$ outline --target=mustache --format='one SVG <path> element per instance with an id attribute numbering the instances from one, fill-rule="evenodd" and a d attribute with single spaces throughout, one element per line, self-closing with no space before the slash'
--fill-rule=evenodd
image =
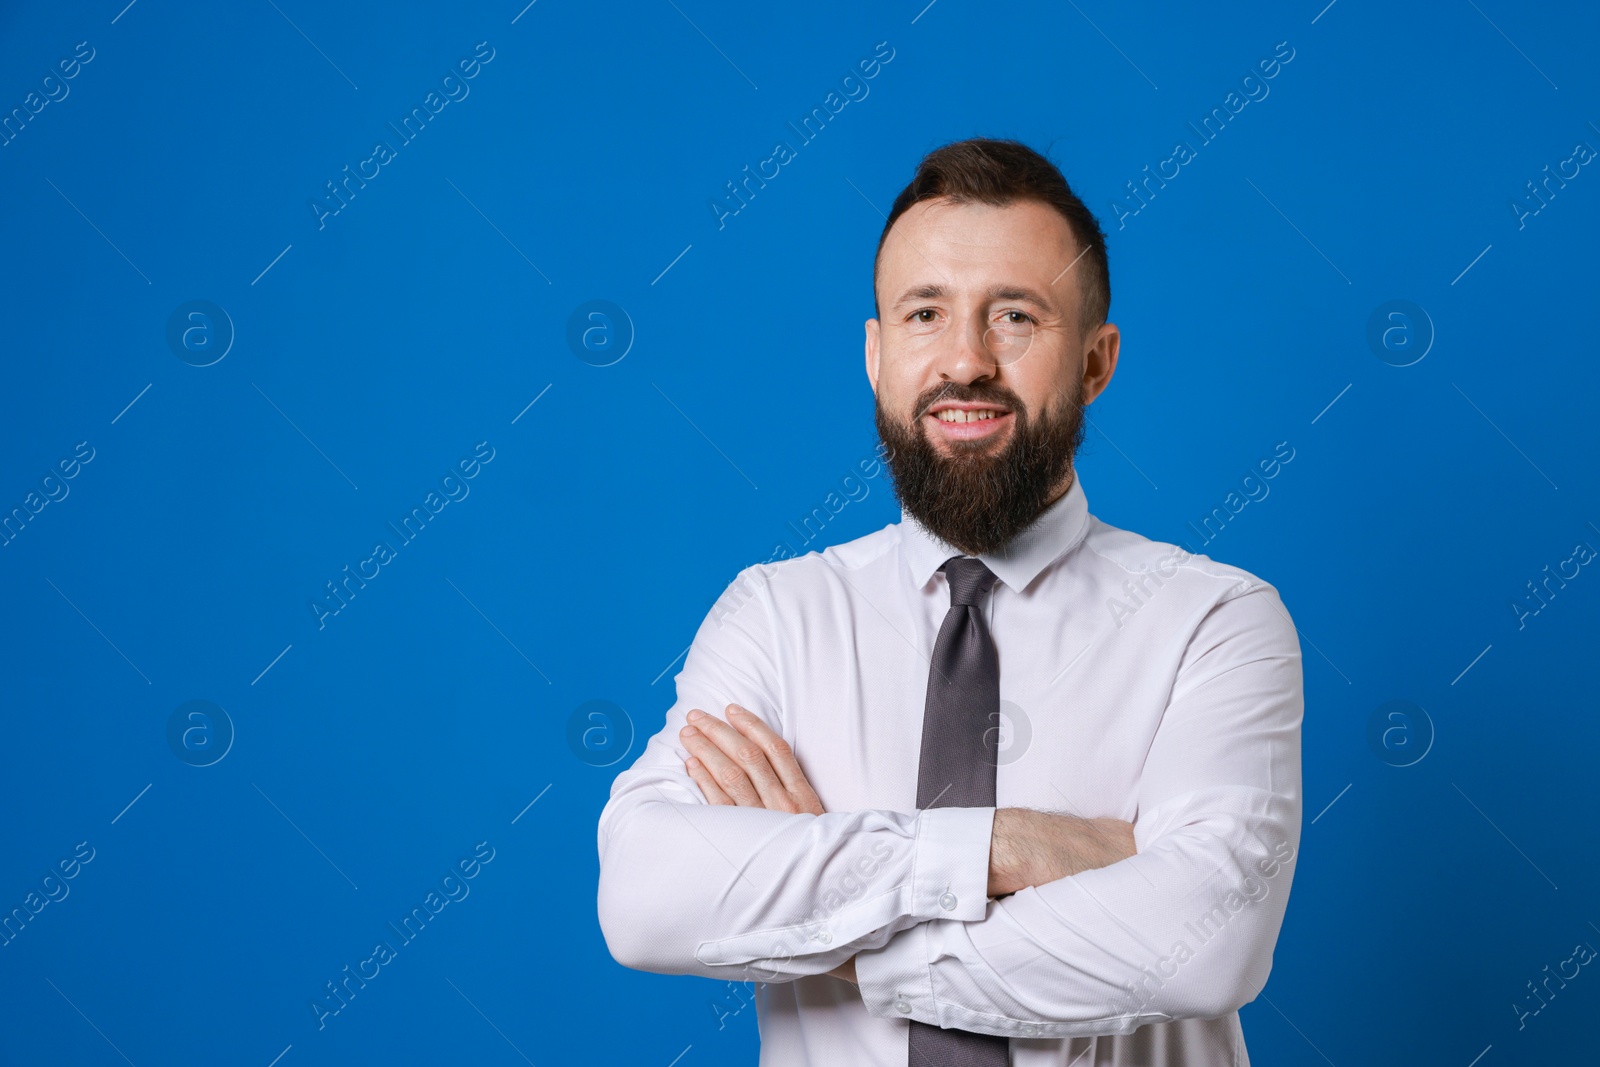
<path id="1" fill-rule="evenodd" d="M 1002 385 L 946 382 L 920 393 L 914 406 L 914 420 L 926 414 L 933 405 L 947 400 L 956 402 L 989 403 L 1004 407 L 1013 412 L 1025 411 L 1026 407 L 1014 391 Z"/>

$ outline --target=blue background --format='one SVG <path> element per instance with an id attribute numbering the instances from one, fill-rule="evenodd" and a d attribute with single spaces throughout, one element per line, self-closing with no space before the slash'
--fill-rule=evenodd
<path id="1" fill-rule="evenodd" d="M 629 763 L 671 702 L 672 675 L 704 612 L 742 566 L 896 522 L 885 477 L 832 518 L 817 542 L 800 544 L 800 521 L 874 446 L 861 323 L 872 313 L 869 263 L 887 210 L 918 159 L 938 143 L 975 135 L 1015 137 L 1049 153 L 1107 228 L 1122 359 L 1078 461 L 1091 510 L 1105 521 L 1245 568 L 1276 584 L 1303 634 L 1305 827 L 1288 916 L 1263 996 L 1242 1011 L 1257 1064 L 1569 1063 L 1592 1052 L 1600 979 L 1587 968 L 1520 1029 L 1513 1005 L 1581 942 L 1600 946 L 1594 767 L 1598 575 L 1585 565 L 1533 615 L 1511 606 L 1581 543 L 1600 549 L 1594 313 L 1600 174 L 1584 165 L 1536 215 L 1510 206 L 1581 142 L 1599 147 L 1594 8 L 1503 1 L 999 6 L 942 0 L 783 9 L 710 1 L 311 6 L 302 1 L 34 5 L 0 12 L 0 109 L 18 108 L 86 40 L 94 57 L 2 146 L 0 509 L 68 491 L 6 534 L 0 909 L 17 908 L 79 841 L 94 857 L 0 950 L 0 1059 L 7 1063 L 754 1063 L 758 1043 L 749 987 L 624 970 L 606 954 L 594 909 L 596 824 L 611 778 Z M 494 851 L 457 900 L 320 1029 L 310 1005 L 482 841 Z M 494 451 L 448 506 L 335 615 L 309 608 L 483 441 Z M 822 102 L 881 41 L 894 50 L 863 96 L 808 144 L 787 127 Z M 1188 126 L 1216 108 L 1282 40 L 1294 57 L 1210 144 Z M 1206 544 L 1190 525 L 1223 504 L 1257 462 L 1287 441 L 1295 458 Z M 392 130 L 481 41 L 494 55 L 406 144 Z M 396 156 L 343 207 L 323 218 L 311 205 L 381 138 Z M 785 138 L 797 153 L 736 215 L 709 206 Z M 1197 156 L 1136 213 L 1112 206 L 1183 139 Z M 210 366 L 167 339 L 169 318 L 197 299 L 215 304 L 194 343 L 232 346 Z M 568 321 L 588 300 L 614 303 L 596 351 L 568 344 Z M 1420 307 L 1383 348 L 1369 341 L 1372 314 L 1393 299 Z M 167 731 L 191 700 L 222 708 L 175 747 Z M 588 701 L 622 709 L 573 742 L 572 719 Z M 87 441 L 94 458 L 63 483 L 41 480 Z"/>

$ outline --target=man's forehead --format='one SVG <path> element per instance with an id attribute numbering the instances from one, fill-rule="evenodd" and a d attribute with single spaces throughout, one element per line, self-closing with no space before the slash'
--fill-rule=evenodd
<path id="1" fill-rule="evenodd" d="M 1078 252 L 1069 223 L 1055 209 L 1037 201 L 1018 201 L 1003 207 L 980 203 L 956 203 L 942 198 L 915 204 L 897 219 L 885 240 L 880 270 L 886 277 L 892 272 L 898 289 L 903 276 L 935 273 L 940 260 L 953 261 L 963 266 L 990 266 L 996 269 L 1025 270 L 1032 274 L 1047 270 L 1051 282 Z M 1003 280 L 997 278 L 984 281 L 985 286 Z"/>
<path id="2" fill-rule="evenodd" d="M 885 243 L 910 239 L 913 235 L 934 236 L 952 243 L 986 246 L 999 239 L 1025 233 L 1042 242 L 1073 242 L 1071 228 L 1066 219 L 1050 205 L 1034 199 L 1020 199 L 1001 206 L 975 201 L 955 201 L 942 197 L 916 203 L 897 219 Z"/>

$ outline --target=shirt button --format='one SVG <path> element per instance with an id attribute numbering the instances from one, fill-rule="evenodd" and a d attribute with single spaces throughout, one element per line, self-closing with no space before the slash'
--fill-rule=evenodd
<path id="1" fill-rule="evenodd" d="M 897 1011 L 903 1014 L 910 1014 L 912 1010 L 912 1006 L 905 998 L 901 997 L 894 1002 L 894 1006 Z"/>
<path id="2" fill-rule="evenodd" d="M 956 908 L 958 901 L 957 897 L 953 893 L 945 892 L 939 899 L 939 903 L 943 909 L 948 911 Z"/>
<path id="3" fill-rule="evenodd" d="M 1028 1036 L 1033 1036 L 1037 1035 L 1039 1031 L 1039 1027 L 1035 1024 L 1029 1023 L 1024 1026 L 1023 1029 L 1024 1034 Z"/>
<path id="4" fill-rule="evenodd" d="M 831 942 L 832 938 L 830 933 L 826 930 L 819 930 L 814 936 L 817 941 L 823 944 L 827 944 Z"/>

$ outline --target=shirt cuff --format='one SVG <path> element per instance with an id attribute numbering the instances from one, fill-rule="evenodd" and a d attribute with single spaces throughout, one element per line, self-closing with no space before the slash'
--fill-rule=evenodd
<path id="1" fill-rule="evenodd" d="M 923 919 L 941 918 L 968 921 L 980 920 L 985 917 L 989 900 L 987 893 L 995 806 L 982 807 L 948 807 L 924 809 L 918 815 L 915 864 L 912 886 L 911 913 Z"/>

